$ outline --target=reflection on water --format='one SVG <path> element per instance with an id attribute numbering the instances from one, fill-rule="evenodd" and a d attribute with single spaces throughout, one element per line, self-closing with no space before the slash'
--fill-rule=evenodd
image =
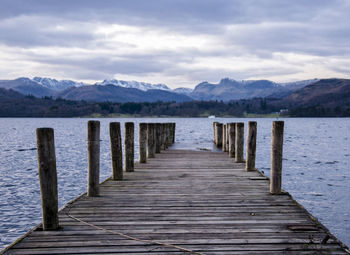
<path id="1" fill-rule="evenodd" d="M 87 119 L 15 119 L 0 119 L 0 247 L 10 243 L 33 226 L 40 222 L 40 198 L 36 157 L 35 128 L 40 127 L 53 127 L 55 131 L 55 138 L 57 165 L 59 185 L 59 207 L 86 190 L 87 155 L 86 148 L 86 127 Z M 318 119 L 285 119 L 283 175 L 283 188 L 290 192 L 293 196 L 345 243 L 350 244 L 350 199 L 349 192 L 350 182 L 349 167 L 350 147 L 347 140 L 350 133 L 350 119 Z M 108 122 L 117 121 L 124 122 L 133 120 L 138 128 L 138 122 L 177 122 L 176 137 L 174 149 L 217 150 L 212 142 L 213 133 L 212 126 L 212 121 L 229 122 L 239 121 L 247 123 L 248 119 L 167 118 L 157 119 L 101 119 L 101 180 L 110 176 L 110 160 Z M 258 126 L 257 158 L 256 163 L 258 168 L 269 176 L 270 169 L 270 143 L 271 123 L 274 119 L 257 119 Z M 135 159 L 138 158 L 137 129 L 135 135 Z"/>

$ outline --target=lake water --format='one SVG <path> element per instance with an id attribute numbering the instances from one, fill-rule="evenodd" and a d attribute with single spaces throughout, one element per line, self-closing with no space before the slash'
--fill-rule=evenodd
<path id="1" fill-rule="evenodd" d="M 56 154 L 59 188 L 59 203 L 60 207 L 86 190 L 87 159 L 86 142 L 86 127 L 88 119 L 10 118 L 0 118 L 0 249 L 9 244 L 40 222 L 41 212 L 37 164 L 35 129 L 39 127 L 52 127 L 55 131 Z M 350 118 L 290 118 L 285 120 L 283 175 L 283 188 L 288 191 L 304 206 L 346 244 L 350 246 L 350 146 L 349 142 L 350 126 Z M 127 121 L 135 122 L 136 131 L 135 143 L 137 148 L 138 135 L 138 122 L 177 122 L 176 139 L 173 148 L 178 149 L 197 149 L 204 148 L 216 151 L 212 142 L 213 134 L 212 121 L 227 122 L 244 122 L 245 126 L 250 119 L 224 118 L 211 119 L 203 118 L 136 118 L 132 119 L 99 119 L 101 123 L 101 181 L 110 176 L 110 160 L 108 122 L 117 121 L 123 123 Z M 258 123 L 257 157 L 256 162 L 257 167 L 268 175 L 270 170 L 270 147 L 272 119 L 255 119 Z M 135 149 L 137 159 L 138 148 Z"/>

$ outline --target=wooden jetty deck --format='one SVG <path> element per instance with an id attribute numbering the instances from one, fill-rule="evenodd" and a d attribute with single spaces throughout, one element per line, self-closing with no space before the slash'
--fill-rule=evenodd
<path id="1" fill-rule="evenodd" d="M 60 231 L 47 231 L 35 230 L 5 252 L 5 254 L 152 254 L 192 254 L 181 249 L 158 244 L 153 244 L 131 239 L 123 234 L 139 239 L 176 245 L 191 250 L 196 254 L 348 254 L 335 239 L 287 194 L 277 195 L 269 195 L 269 181 L 257 171 L 245 172 L 243 163 L 236 163 L 223 152 L 167 150 L 151 159 L 145 164 L 135 164 L 135 172 L 127 172 L 123 181 L 109 180 L 100 185 L 100 197 L 89 197 L 83 195 L 59 212 Z M 80 222 L 68 216 L 75 217 L 85 222 Z"/>

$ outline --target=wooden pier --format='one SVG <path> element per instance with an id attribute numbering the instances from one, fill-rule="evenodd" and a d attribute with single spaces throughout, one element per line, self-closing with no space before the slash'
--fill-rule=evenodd
<path id="1" fill-rule="evenodd" d="M 349 254 L 347 248 L 330 233 L 286 192 L 281 189 L 282 154 L 283 138 L 283 121 L 273 122 L 272 135 L 271 181 L 255 168 L 256 132 L 256 122 L 248 122 L 246 163 L 243 157 L 243 123 L 213 124 L 215 145 L 223 148 L 223 152 L 176 150 L 163 151 L 175 141 L 175 123 L 140 123 L 139 130 L 139 163 L 134 164 L 134 123 L 125 123 L 125 172 L 122 168 L 122 152 L 120 123 L 110 123 L 110 129 L 112 160 L 112 177 L 98 185 L 100 140 L 99 132 L 100 123 L 96 121 L 88 121 L 88 160 L 89 158 L 87 193 L 82 195 L 57 212 L 57 179 L 53 128 L 37 129 L 39 172 L 42 197 L 43 222 L 2 252 L 2 254 L 145 254 L 192 254 L 203 255 L 226 254 Z"/>
<path id="2" fill-rule="evenodd" d="M 109 180 L 100 185 L 100 197 L 82 196 L 59 212 L 60 229 L 56 231 L 43 231 L 39 228 L 12 247 L 4 254 L 163 254 L 192 254 L 181 249 L 192 250 L 194 254 L 347 254 L 337 241 L 286 193 L 279 195 L 269 195 L 269 181 L 257 171 L 245 171 L 245 163 L 234 163 L 234 159 L 221 152 L 170 150 L 158 154 L 155 158 L 148 159 L 148 164 L 135 164 L 135 171 L 125 173 L 123 181 Z M 179 248 L 171 247 L 166 244 L 178 245 Z M 150 241 L 133 240 L 128 237 Z M 164 243 L 158 245 L 152 242 Z"/>

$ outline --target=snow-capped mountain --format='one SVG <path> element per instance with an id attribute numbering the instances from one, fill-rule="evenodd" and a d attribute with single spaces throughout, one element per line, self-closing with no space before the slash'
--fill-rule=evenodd
<path id="1" fill-rule="evenodd" d="M 43 86 L 44 87 L 57 91 L 62 91 L 68 88 L 73 87 L 78 87 L 85 86 L 86 84 L 69 80 L 61 80 L 59 81 L 55 79 L 49 78 L 35 77 L 31 80 Z"/>
<path id="2" fill-rule="evenodd" d="M 156 89 L 170 91 L 172 90 L 164 84 L 154 84 L 142 82 L 132 81 L 126 81 L 114 79 L 110 79 L 112 80 L 105 80 L 99 83 L 94 84 L 97 85 L 113 85 L 122 87 L 127 88 L 133 88 L 145 91 L 152 89 Z"/>
<path id="3" fill-rule="evenodd" d="M 194 90 L 190 88 L 180 87 L 173 90 L 173 91 L 180 94 L 184 94 L 187 95 L 189 94 Z"/>
<path id="4" fill-rule="evenodd" d="M 318 79 L 307 80 L 284 83 L 278 83 L 267 80 L 236 80 L 229 78 L 222 78 L 218 84 L 203 82 L 197 85 L 194 89 L 186 88 L 177 88 L 173 90 L 164 84 L 153 84 L 144 82 L 119 80 L 115 79 L 108 80 L 104 80 L 93 85 L 69 80 L 58 80 L 51 78 L 36 77 L 32 78 L 21 77 L 14 80 L 0 80 L 0 88 L 12 89 L 25 95 L 32 95 L 38 97 L 60 97 L 65 98 L 65 95 L 75 93 L 74 98 L 81 100 L 87 90 L 90 94 L 99 93 L 105 96 L 105 100 L 116 100 L 114 93 L 121 93 L 125 95 L 128 93 L 135 94 L 146 91 L 151 98 L 152 94 L 162 95 L 158 98 L 172 98 L 180 101 L 182 100 L 186 101 L 188 97 L 198 100 L 221 100 L 226 101 L 261 97 L 282 98 L 288 96 L 299 89 L 311 84 L 316 83 Z M 129 101 L 137 100 L 132 97 L 127 97 Z M 180 100 L 179 95 L 187 96 Z M 167 95 L 170 93 L 176 93 L 176 95 Z M 104 100 L 102 96 L 97 100 Z M 82 92 L 83 95 L 77 95 Z M 73 97 L 66 98 L 73 99 Z"/>

